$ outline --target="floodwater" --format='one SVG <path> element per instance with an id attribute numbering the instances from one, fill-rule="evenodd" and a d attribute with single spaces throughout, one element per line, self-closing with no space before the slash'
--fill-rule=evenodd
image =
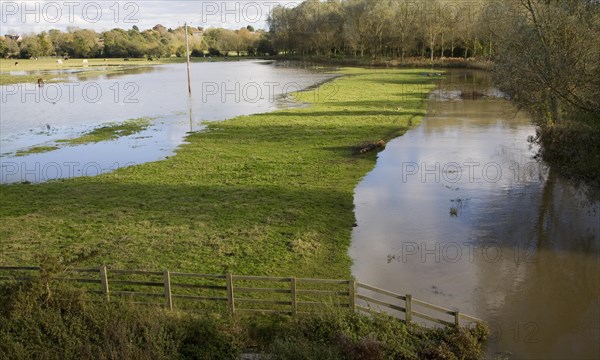
<path id="1" fill-rule="evenodd" d="M 194 63 L 191 68 L 192 80 L 192 99 L 188 95 L 186 64 L 176 64 L 136 68 L 121 72 L 95 75 L 80 74 L 76 71 L 68 72 L 69 78 L 65 83 L 48 83 L 40 89 L 35 83 L 0 86 L 1 107 L 0 114 L 0 183 L 29 182 L 41 182 L 53 179 L 95 175 L 113 171 L 117 168 L 163 159 L 173 154 L 177 147 L 183 143 L 188 132 L 201 131 L 205 121 L 220 121 L 238 116 L 268 112 L 283 108 L 302 106 L 290 99 L 290 93 L 311 87 L 330 79 L 334 76 L 276 62 L 260 61 Z M 139 118 L 152 118 L 151 126 L 143 132 L 115 140 L 78 146 L 64 146 L 57 150 L 45 153 L 16 156 L 17 151 L 27 150 L 32 147 L 53 145 L 56 140 L 74 138 L 101 125 Z M 39 75 L 50 81 L 56 71 Z"/>
<path id="2" fill-rule="evenodd" d="M 487 321 L 491 331 L 486 356 L 513 359 L 600 359 L 600 255 L 600 204 L 597 196 L 583 186 L 576 186 L 559 176 L 545 164 L 534 159 L 538 149 L 527 141 L 536 132 L 527 115 L 517 112 L 509 102 L 501 98 L 479 96 L 499 94 L 491 88 L 486 73 L 455 71 L 441 83 L 430 99 L 428 115 L 421 125 L 389 143 L 385 151 L 380 154 L 376 168 L 365 178 L 356 190 L 355 199 L 357 223 L 350 252 L 354 262 L 352 271 L 358 281 L 460 311 Z M 460 92 L 465 89 L 471 100 L 461 100 Z"/>

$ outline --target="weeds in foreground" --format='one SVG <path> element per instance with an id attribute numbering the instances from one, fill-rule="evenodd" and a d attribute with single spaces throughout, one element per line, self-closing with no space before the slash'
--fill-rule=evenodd
<path id="1" fill-rule="evenodd" d="M 208 314 L 202 315 L 167 311 L 160 308 L 144 307 L 118 302 L 106 303 L 83 292 L 52 280 L 52 274 L 60 268 L 47 269 L 38 277 L 27 283 L 5 283 L 0 286 L 0 359 L 235 359 L 250 348 L 270 359 L 292 360 L 297 359 L 315 360 L 332 359 L 366 360 L 393 359 L 479 359 L 482 355 L 481 346 L 487 335 L 487 329 L 480 325 L 473 329 L 428 329 L 415 325 L 408 325 L 394 318 L 384 315 L 367 316 L 340 310 L 294 318 L 276 315 L 272 316 L 234 317 L 222 314 Z"/>

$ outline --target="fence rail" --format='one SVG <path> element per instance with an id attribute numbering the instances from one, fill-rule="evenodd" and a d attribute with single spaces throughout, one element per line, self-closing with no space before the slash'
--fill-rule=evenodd
<path id="1" fill-rule="evenodd" d="M 483 322 L 479 319 L 462 313 L 458 310 L 450 309 L 415 299 L 409 294 L 403 295 L 351 280 L 320 279 L 304 278 L 251 276 L 228 274 L 219 275 L 207 274 L 195 274 L 165 271 L 144 271 L 111 269 L 103 266 L 95 269 L 71 269 L 62 276 L 56 276 L 54 280 L 85 284 L 89 293 L 99 294 L 107 301 L 116 298 L 141 298 L 145 300 L 134 302 L 160 305 L 172 310 L 175 306 L 173 300 L 182 301 L 220 303 L 225 304 L 230 312 L 286 313 L 292 315 L 314 311 L 326 305 L 353 309 L 357 311 L 371 313 L 384 311 L 410 323 L 417 317 L 434 324 L 453 326 Z M 0 281 L 26 281 L 35 278 L 24 274 L 42 271 L 40 267 L 28 267 L 0 266 Z M 148 298 L 163 298 L 162 302 L 148 302 Z"/>

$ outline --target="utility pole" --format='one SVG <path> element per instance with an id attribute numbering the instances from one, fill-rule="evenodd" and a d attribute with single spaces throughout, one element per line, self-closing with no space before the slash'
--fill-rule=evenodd
<path id="1" fill-rule="evenodd" d="M 187 67 L 188 83 L 188 89 L 190 97 L 191 97 L 192 93 L 191 81 L 190 68 L 190 62 L 189 47 L 188 34 L 188 30 L 187 21 L 185 24 L 185 30 L 186 50 Z"/>

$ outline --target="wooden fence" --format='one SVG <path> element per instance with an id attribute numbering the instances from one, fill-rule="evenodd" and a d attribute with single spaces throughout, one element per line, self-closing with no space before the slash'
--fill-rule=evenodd
<path id="1" fill-rule="evenodd" d="M 133 303 L 162 305 L 169 309 L 186 302 L 220 304 L 232 313 L 248 312 L 297 314 L 314 312 L 331 306 L 347 308 L 369 313 L 384 311 L 408 322 L 414 321 L 418 318 L 425 320 L 424 325 L 437 324 L 448 326 L 460 326 L 484 321 L 458 311 L 431 304 L 414 298 L 409 294 L 403 295 L 351 280 L 313 279 L 307 278 L 246 276 L 230 274 L 216 275 L 183 273 L 166 271 L 158 272 L 111 269 L 104 266 L 94 269 L 71 269 L 52 280 L 84 284 L 86 292 L 100 295 L 107 301 L 118 298 L 134 299 Z M 32 273 L 41 271 L 40 267 L 12 267 L 0 266 L 0 281 L 26 281 L 34 278 Z"/>

